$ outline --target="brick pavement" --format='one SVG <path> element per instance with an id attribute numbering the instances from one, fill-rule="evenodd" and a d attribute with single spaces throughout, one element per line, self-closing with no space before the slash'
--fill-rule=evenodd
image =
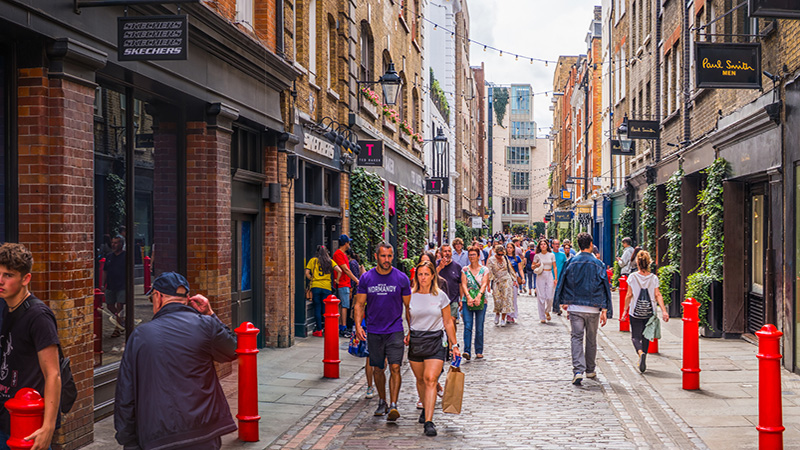
<path id="1" fill-rule="evenodd" d="M 463 410 L 461 415 L 444 415 L 438 405 L 434 418 L 439 434 L 435 439 L 424 436 L 418 418 L 414 378 L 407 364 L 403 366 L 403 382 L 399 402 L 401 417 L 396 424 L 387 423 L 385 418 L 372 415 L 378 399 L 363 399 L 364 387 L 363 372 L 359 371 L 351 379 L 351 383 L 342 387 L 271 445 L 269 449 L 367 449 L 371 450 L 413 448 L 537 448 L 546 449 L 597 448 L 707 448 L 699 438 L 652 388 L 618 365 L 622 356 L 609 340 L 601 338 L 598 359 L 598 380 L 584 380 L 584 386 L 576 387 L 571 384 L 568 323 L 565 317 L 554 316 L 553 323 L 543 325 L 537 321 L 535 298 L 523 295 L 520 299 L 521 323 L 497 328 L 487 316 L 485 360 L 464 363 L 466 382 Z"/>

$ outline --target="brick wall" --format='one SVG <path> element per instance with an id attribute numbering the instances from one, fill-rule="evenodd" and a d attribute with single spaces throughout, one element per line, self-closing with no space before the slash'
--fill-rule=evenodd
<path id="1" fill-rule="evenodd" d="M 186 126 L 186 168 L 187 248 L 187 277 L 193 292 L 200 293 L 208 297 L 215 312 L 223 323 L 231 324 L 231 253 L 231 179 L 230 170 L 231 130 L 225 127 L 208 125 L 204 122 L 188 122 Z M 219 371 L 222 376 L 231 372 L 231 364 L 223 364 Z"/>
<path id="2" fill-rule="evenodd" d="M 160 122 L 155 131 L 154 142 L 155 146 L 153 180 L 154 187 L 153 198 L 153 217 L 157 218 L 153 223 L 154 250 L 153 257 L 153 265 L 154 277 L 165 271 L 175 271 L 178 267 L 179 244 L 178 225 L 178 216 L 174 212 L 179 210 L 177 177 L 178 169 L 177 144 L 177 125 L 173 122 Z"/>
<path id="3" fill-rule="evenodd" d="M 64 425 L 53 440 L 56 448 L 72 449 L 91 441 L 93 430 L 93 368 L 92 345 L 93 269 L 93 114 L 94 86 L 58 78 L 48 78 L 46 68 L 20 68 L 18 82 L 18 126 L 19 214 L 19 240 L 34 253 L 32 291 L 49 305 L 58 319 L 59 337 L 65 354 L 71 357 L 71 366 L 79 396 L 72 410 L 64 419 Z"/>

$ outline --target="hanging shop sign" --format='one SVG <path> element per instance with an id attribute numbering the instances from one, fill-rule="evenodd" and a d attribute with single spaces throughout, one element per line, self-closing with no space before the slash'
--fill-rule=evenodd
<path id="1" fill-rule="evenodd" d="M 555 211 L 554 214 L 554 220 L 557 222 L 569 222 L 573 219 L 574 215 L 575 214 L 571 211 Z"/>
<path id="2" fill-rule="evenodd" d="M 628 139 L 658 139 L 659 135 L 659 121 L 641 120 L 634 120 L 628 119 Z"/>
<path id="3" fill-rule="evenodd" d="M 749 0 L 748 4 L 749 8 L 749 15 L 752 17 L 779 18 L 796 19 L 800 19 L 800 3 L 792 0 Z"/>
<path id="4" fill-rule="evenodd" d="M 431 178 L 425 178 L 425 194 L 447 194 L 448 192 L 449 181 L 447 178 L 437 177 Z"/>
<path id="5" fill-rule="evenodd" d="M 476 229 L 482 229 L 483 227 L 483 221 L 481 217 L 479 216 L 472 216 L 471 219 L 471 228 Z"/>
<path id="6" fill-rule="evenodd" d="M 569 190 L 565 189 L 562 189 L 561 192 L 561 199 L 564 200 L 571 200 L 572 198 L 572 194 Z"/>
<path id="7" fill-rule="evenodd" d="M 187 15 L 174 15 L 172 16 L 152 16 L 118 17 L 118 61 L 163 60 L 187 60 L 188 26 Z"/>
<path id="8" fill-rule="evenodd" d="M 357 160 L 357 164 L 360 166 L 383 167 L 383 141 L 379 140 L 360 140 L 361 150 L 358 155 Z"/>
<path id="9" fill-rule="evenodd" d="M 697 88 L 761 89 L 762 85 L 761 66 L 761 48 L 759 43 L 716 43 L 696 42 L 696 72 Z"/>
<path id="10" fill-rule="evenodd" d="M 635 156 L 635 141 L 631 140 L 611 140 L 611 155 L 628 156 Z"/>

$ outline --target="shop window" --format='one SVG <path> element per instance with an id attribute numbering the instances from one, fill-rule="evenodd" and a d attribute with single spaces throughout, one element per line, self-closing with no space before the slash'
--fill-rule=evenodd
<path id="1" fill-rule="evenodd" d="M 528 199 L 512 199 L 512 209 L 511 214 L 528 214 Z"/>
<path id="2" fill-rule="evenodd" d="M 797 354 L 800 349 L 800 283 L 796 282 L 800 279 L 800 230 L 798 230 L 798 224 L 800 224 L 800 165 L 796 165 L 794 177 L 795 181 L 795 220 L 794 224 L 795 242 L 795 285 L 794 289 L 795 293 L 795 303 L 794 307 L 795 315 L 795 338 L 796 340 L 794 349 L 795 359 L 795 369 L 800 369 L 800 355 Z"/>
<path id="3" fill-rule="evenodd" d="M 339 174 L 336 172 L 325 170 L 324 191 L 324 206 L 339 207 L 340 201 L 340 191 Z"/>
<path id="4" fill-rule="evenodd" d="M 304 175 L 304 202 L 317 205 L 323 205 L 323 176 L 322 169 L 320 166 L 313 164 L 306 163 L 303 165 L 305 166 Z"/>
<path id="5" fill-rule="evenodd" d="M 234 124 L 231 149 L 231 168 L 235 170 L 240 169 L 256 173 L 263 173 L 263 150 L 262 135 L 255 130 L 240 124 Z"/>
<path id="6" fill-rule="evenodd" d="M 762 194 L 752 196 L 751 214 L 752 220 L 751 259 L 751 292 L 759 295 L 763 295 L 764 289 L 764 272 L 765 224 L 765 218 L 764 214 L 765 210 L 765 196 Z"/>
<path id="7" fill-rule="evenodd" d="M 162 110 L 142 99 L 129 100 L 131 90 L 104 87 L 96 91 L 94 139 L 95 159 L 94 181 L 95 203 L 94 215 L 96 259 L 96 286 L 104 290 L 105 295 L 100 322 L 101 333 L 97 336 L 102 352 L 95 352 L 95 365 L 99 366 L 119 362 L 124 349 L 127 323 L 126 317 L 133 316 L 131 327 L 135 327 L 152 319 L 152 307 L 144 292 L 145 271 L 150 270 L 151 279 L 164 271 L 179 271 L 179 256 L 182 250 L 178 232 L 180 212 L 179 193 L 179 124 L 171 119 L 180 115 L 167 107 Z M 134 180 L 133 204 L 128 204 L 126 177 L 132 169 Z M 126 261 L 129 250 L 133 252 L 133 267 L 128 267 Z M 133 216 L 133 228 L 129 230 L 126 225 L 129 214 Z M 128 126 L 132 127 L 132 140 L 128 141 Z M 126 105 L 130 105 L 131 118 L 127 116 Z M 133 292 L 126 292 L 132 279 Z M 156 124 L 156 116 L 166 118 Z"/>
<path id="8" fill-rule="evenodd" d="M 8 238 L 6 231 L 6 223 L 7 217 L 6 213 L 9 202 L 7 198 L 8 192 L 6 184 L 7 178 L 6 168 L 8 152 L 10 148 L 9 120 L 10 118 L 7 114 L 9 109 L 10 87 L 8 77 L 7 60 L 3 54 L 0 54 L 0 203 L 0 242 L 5 242 Z"/>

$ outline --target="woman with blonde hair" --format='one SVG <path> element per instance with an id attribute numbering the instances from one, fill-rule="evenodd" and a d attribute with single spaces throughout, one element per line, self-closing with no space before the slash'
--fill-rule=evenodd
<path id="1" fill-rule="evenodd" d="M 406 313 L 410 331 L 404 342 L 409 346 L 408 359 L 417 381 L 416 385 L 419 396 L 422 400 L 424 406 L 418 421 L 424 424 L 424 432 L 426 436 L 437 436 L 436 428 L 432 420 L 437 393 L 437 382 L 442 370 L 448 351 L 448 341 L 455 357 L 460 356 L 459 345 L 456 338 L 455 328 L 450 310 L 450 301 L 446 291 L 440 290 L 436 281 L 436 270 L 432 262 L 423 261 L 416 268 L 411 298 Z M 446 331 L 447 340 L 443 339 Z"/>
<path id="2" fill-rule="evenodd" d="M 647 323 L 654 315 L 657 309 L 660 308 L 664 322 L 668 322 L 669 318 L 659 287 L 659 280 L 657 276 L 650 272 L 651 258 L 649 253 L 641 249 L 637 254 L 635 259 L 638 270 L 631 273 L 628 277 L 628 291 L 624 304 L 621 321 L 630 316 L 631 338 L 634 346 L 639 356 L 639 369 L 643 374 L 646 369 L 646 358 L 648 350 L 649 342 L 643 335 Z M 653 319 L 658 321 L 658 316 Z"/>
<path id="3" fill-rule="evenodd" d="M 516 284 L 516 276 L 506 255 L 506 249 L 502 244 L 498 244 L 494 248 L 495 257 L 487 259 L 486 266 L 489 271 L 489 279 L 494 282 L 489 291 L 493 296 L 494 301 L 495 325 L 505 326 L 507 315 L 514 312 L 513 305 L 513 295 L 512 290 Z"/>

